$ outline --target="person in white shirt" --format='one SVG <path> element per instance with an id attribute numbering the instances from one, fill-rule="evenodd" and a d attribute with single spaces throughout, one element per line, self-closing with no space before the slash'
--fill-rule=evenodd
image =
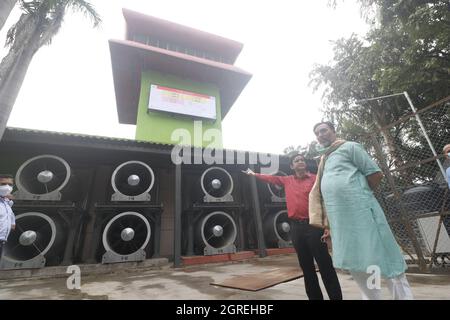
<path id="1" fill-rule="evenodd" d="M 13 189 L 14 181 L 12 175 L 6 174 L 0 174 L 0 258 L 2 257 L 3 251 L 3 247 L 7 240 L 9 235 L 10 231 L 15 229 L 15 216 L 12 210 L 13 201 L 11 199 L 11 193 Z"/>

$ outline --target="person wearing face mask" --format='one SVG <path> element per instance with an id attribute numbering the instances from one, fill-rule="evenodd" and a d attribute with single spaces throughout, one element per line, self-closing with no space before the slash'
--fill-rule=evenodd
<path id="1" fill-rule="evenodd" d="M 323 235 L 323 229 L 309 225 L 308 210 L 308 196 L 317 176 L 309 172 L 303 155 L 296 153 L 289 156 L 290 166 L 295 175 L 283 176 L 275 176 L 255 173 L 251 170 L 244 171 L 247 175 L 254 176 L 259 180 L 281 186 L 285 187 L 287 210 L 291 228 L 290 232 L 293 244 L 298 258 L 299 264 L 302 269 L 304 277 L 305 289 L 309 300 L 323 300 L 323 295 L 319 283 L 314 262 L 314 259 L 317 263 L 321 277 L 330 300 L 342 300 L 342 292 L 336 272 L 333 266 L 327 245 L 324 240 Z"/>
<path id="2" fill-rule="evenodd" d="M 325 234 L 331 236 L 331 241 L 333 245 L 333 267 L 349 271 L 360 289 L 363 300 L 382 300 L 380 282 L 380 277 L 385 278 L 393 299 L 404 300 L 414 299 L 410 287 L 404 273 L 407 268 L 404 258 L 385 217 L 383 210 L 376 199 L 373 193 L 380 183 L 383 175 L 378 166 L 359 143 L 337 139 L 335 129 L 331 122 L 320 122 L 314 126 L 313 130 L 317 139 L 324 149 L 320 162 L 316 182 L 309 196 L 309 202 L 310 224 L 325 228 Z"/>
<path id="3" fill-rule="evenodd" d="M 0 258 L 2 257 L 3 251 L 3 247 L 9 235 L 10 231 L 15 229 L 15 218 L 14 214 L 12 210 L 13 201 L 11 199 L 11 191 L 12 193 L 14 183 L 12 175 L 6 174 L 0 174 Z"/>

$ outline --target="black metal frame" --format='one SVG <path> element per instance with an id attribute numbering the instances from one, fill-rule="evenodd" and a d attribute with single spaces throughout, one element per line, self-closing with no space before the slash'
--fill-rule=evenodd
<path id="1" fill-rule="evenodd" d="M 175 202 L 174 241 L 174 267 L 182 267 L 182 223 L 184 214 L 188 222 L 187 238 L 188 240 L 187 256 L 191 256 L 195 254 L 194 249 L 194 226 L 196 221 L 206 213 L 214 210 L 227 211 L 227 213 L 231 213 L 233 218 L 237 224 L 238 230 L 238 249 L 242 250 L 245 246 L 244 242 L 243 215 L 251 210 L 255 223 L 259 257 L 263 257 L 267 256 L 266 248 L 263 233 L 261 214 L 261 210 L 255 178 L 250 177 L 251 200 L 252 204 L 250 207 L 244 204 L 240 204 L 235 202 L 205 203 L 194 203 L 188 208 L 183 209 L 182 192 L 182 165 L 176 165 L 175 174 Z M 249 166 L 254 170 L 254 165 Z"/>
<path id="2" fill-rule="evenodd" d="M 182 235 L 182 195 L 181 191 L 182 177 L 181 172 L 182 174 L 181 166 L 179 163 L 175 168 L 175 207 L 174 230 L 174 267 L 178 267 L 182 266 L 181 256 L 182 238 L 181 233 Z"/>
<path id="3" fill-rule="evenodd" d="M 262 221 L 260 202 L 257 185 L 255 177 L 250 177 L 251 191 L 252 195 L 253 207 L 253 217 L 255 222 L 257 242 L 258 244 L 258 252 L 260 257 L 264 257 L 267 256 L 266 246 L 264 238 L 264 234 L 263 230 Z M 250 168 L 251 170 L 255 171 L 254 165 L 251 165 Z"/>

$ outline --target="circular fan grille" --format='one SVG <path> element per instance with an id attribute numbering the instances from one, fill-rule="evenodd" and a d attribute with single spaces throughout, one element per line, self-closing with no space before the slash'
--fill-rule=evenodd
<path id="1" fill-rule="evenodd" d="M 204 193 L 216 198 L 220 198 L 226 195 L 231 193 L 233 189 L 233 180 L 231 176 L 225 169 L 217 167 L 213 167 L 204 171 L 201 178 L 201 186 Z"/>
<path id="2" fill-rule="evenodd" d="M 285 197 L 285 191 L 283 186 L 276 185 L 268 183 L 267 185 L 270 193 L 274 196 L 279 198 L 284 199 Z M 287 176 L 287 174 L 282 171 L 279 171 L 274 175 L 279 176 Z"/>
<path id="3" fill-rule="evenodd" d="M 112 176 L 112 186 L 115 192 L 119 192 L 127 196 L 136 196 L 150 191 L 153 186 L 154 182 L 154 174 L 152 170 L 149 166 L 142 162 L 138 161 L 129 161 L 118 166 L 115 170 Z"/>
<path id="4" fill-rule="evenodd" d="M 277 236 L 280 239 L 287 242 L 291 241 L 290 230 L 290 226 L 288 217 L 286 209 L 278 212 L 275 216 L 274 221 L 274 229 Z"/>
<path id="5" fill-rule="evenodd" d="M 55 242 L 57 228 L 54 220 L 44 214 L 36 212 L 30 212 L 21 214 L 16 217 L 16 229 L 10 233 L 8 240 L 5 247 L 5 255 L 9 258 L 19 261 L 26 261 L 32 259 L 40 254 L 44 255 L 51 249 Z"/>
<path id="6" fill-rule="evenodd" d="M 57 190 L 61 190 L 68 182 L 71 173 L 70 168 L 66 161 L 59 157 L 48 155 L 41 155 L 27 160 L 19 169 L 16 176 L 16 181 L 18 188 L 32 194 L 41 195 L 50 193 Z"/>
<path id="7" fill-rule="evenodd" d="M 223 248 L 232 244 L 236 241 L 237 231 L 236 225 L 233 219 L 228 213 L 216 211 L 209 214 L 203 218 L 201 225 L 201 233 L 204 244 L 217 249 Z"/>
<path id="8" fill-rule="evenodd" d="M 104 229 L 103 234 L 103 243 L 105 250 L 114 252 L 120 255 L 128 255 L 133 253 L 140 249 L 144 249 L 147 245 L 150 239 L 151 229 L 149 222 L 143 215 L 135 212 L 123 212 L 110 220 Z"/>

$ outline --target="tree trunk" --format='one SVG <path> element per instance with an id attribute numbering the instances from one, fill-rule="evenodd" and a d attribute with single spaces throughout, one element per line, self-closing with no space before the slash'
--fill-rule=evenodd
<path id="1" fill-rule="evenodd" d="M 39 38 L 39 33 L 34 33 L 29 40 L 30 41 L 22 43 L 22 49 L 8 54 L 16 54 L 14 61 L 10 67 L 7 74 L 1 82 L 0 87 L 0 141 L 3 136 L 11 112 L 25 77 L 26 73 L 34 55 L 38 48 Z"/>
<path id="2" fill-rule="evenodd" d="M 1 0 L 0 3 L 0 30 L 2 29 L 10 13 L 14 7 L 17 1 L 18 0 Z"/>
<path id="3" fill-rule="evenodd" d="M 26 73 L 34 55 L 41 46 L 48 43 L 51 39 L 59 30 L 64 16 L 64 6 L 58 8 L 54 20 L 47 21 L 38 15 L 22 14 L 17 24 L 20 24 L 20 28 L 16 36 L 8 54 L 2 61 L 0 65 L 0 140 L 2 139 L 11 112 L 25 77 Z"/>
<path id="4" fill-rule="evenodd" d="M 20 17 L 18 21 L 15 25 L 17 32 L 15 32 L 14 39 L 10 45 L 8 54 L 3 58 L 0 64 L 0 91 L 4 82 L 7 78 L 10 73 L 10 69 L 13 67 L 16 60 L 21 54 L 25 47 L 23 44 L 28 44 L 33 35 L 36 31 L 36 18 L 29 14 L 24 13 Z"/>

